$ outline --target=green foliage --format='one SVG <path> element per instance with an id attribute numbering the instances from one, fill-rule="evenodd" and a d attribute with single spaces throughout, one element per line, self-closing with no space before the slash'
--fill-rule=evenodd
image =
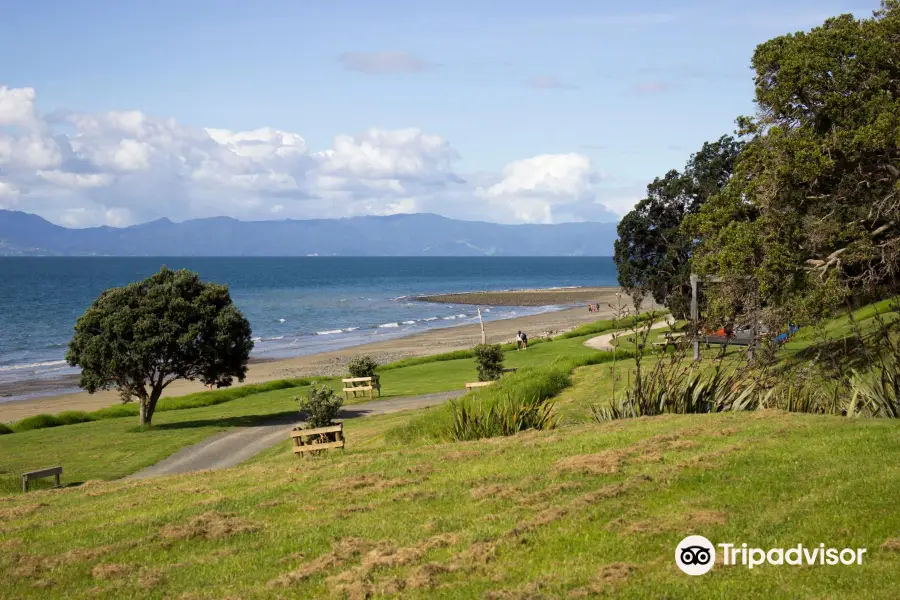
<path id="1" fill-rule="evenodd" d="M 0 423 L 0 435 L 10 434 L 13 433 L 13 429 L 12 429 L 8 426 L 2 423 Z"/>
<path id="2" fill-rule="evenodd" d="M 335 393 L 333 389 L 325 385 L 319 386 L 313 384 L 308 391 L 306 398 L 297 397 L 300 411 L 305 414 L 308 429 L 323 427 L 330 425 L 343 403 L 343 398 Z"/>
<path id="3" fill-rule="evenodd" d="M 500 378 L 503 370 L 503 352 L 500 345 L 480 344 L 474 347 L 474 354 L 479 381 L 492 381 Z"/>
<path id="4" fill-rule="evenodd" d="M 593 354 L 576 358 L 561 357 L 548 364 L 537 367 L 522 368 L 516 373 L 504 376 L 498 383 L 472 393 L 460 401 L 477 403 L 485 412 L 489 406 L 498 406 L 512 397 L 515 402 L 543 402 L 557 395 L 563 390 L 571 385 L 571 373 L 575 368 L 597 364 L 612 363 L 616 358 L 612 352 L 598 352 Z M 425 411 L 419 416 L 402 425 L 391 429 L 387 434 L 388 440 L 406 444 L 421 440 L 429 442 L 451 441 L 455 439 L 453 410 L 449 403 Z M 634 356 L 629 352 L 620 350 L 617 354 L 619 359 Z"/>
<path id="5" fill-rule="evenodd" d="M 784 322 L 788 315 L 801 320 L 818 319 L 850 297 L 857 301 L 880 297 L 884 290 L 896 289 L 900 267 L 900 202 L 895 201 L 900 185 L 900 138 L 897 133 L 900 122 L 900 79 L 896 74 L 897 41 L 900 31 L 900 2 L 887 0 L 874 18 L 858 19 L 849 14 L 833 18 L 810 31 L 781 36 L 759 45 L 752 58 L 756 84 L 757 120 L 742 118 L 739 123 L 749 140 L 735 166 L 735 175 L 722 192 L 704 205 L 689 229 L 701 242 L 694 255 L 695 270 L 727 279 L 714 293 L 714 309 L 721 315 L 742 311 L 747 289 L 733 289 L 740 276 L 752 275 L 750 286 L 772 314 L 772 322 Z"/>
<path id="6" fill-rule="evenodd" d="M 638 315 L 619 320 L 603 320 L 579 326 L 572 330 L 559 335 L 555 339 L 560 340 L 599 334 L 621 328 L 628 325 L 633 325 L 655 319 L 665 314 L 666 311 L 659 311 L 651 312 L 649 311 Z"/>
<path id="7" fill-rule="evenodd" d="M 38 414 L 21 420 L 13 424 L 14 431 L 18 432 L 29 431 L 35 429 L 37 429 L 56 427 L 64 424 L 55 416 L 48 414 Z"/>
<path id="8" fill-rule="evenodd" d="M 352 358 L 348 363 L 348 370 L 351 377 L 370 377 L 375 376 L 378 363 L 368 355 L 360 355 Z"/>
<path id="9" fill-rule="evenodd" d="M 67 363 L 81 368 L 80 386 L 90 392 L 113 388 L 118 389 L 125 400 L 139 399 L 141 424 L 150 424 L 158 401 L 164 389 L 177 379 L 199 380 L 208 386 L 229 387 L 235 378 L 242 382 L 246 375 L 248 358 L 253 345 L 249 323 L 233 304 L 226 286 L 201 282 L 197 274 L 186 270 L 174 271 L 163 267 L 158 273 L 140 282 L 106 290 L 77 321 L 67 355 Z"/>
<path id="10" fill-rule="evenodd" d="M 501 436 L 507 436 L 529 430 L 545 430 L 555 428 L 557 422 L 553 415 L 553 404 L 544 399 L 536 398 L 532 399 L 516 398 L 508 394 L 506 399 L 498 404 L 485 405 L 477 402 L 450 402 L 453 415 L 452 430 L 453 438 L 457 441 L 468 441 Z"/>
<path id="11" fill-rule="evenodd" d="M 677 319 L 688 316 L 690 305 L 690 256 L 696 239 L 682 228 L 682 223 L 686 217 L 697 212 L 710 197 L 719 192 L 732 175 L 734 162 L 743 144 L 729 136 L 724 136 L 715 142 L 705 143 L 699 152 L 691 156 L 683 173 L 673 170 L 647 185 L 647 198 L 642 200 L 620 221 L 614 251 L 619 283 L 637 301 L 649 295 L 667 307 Z"/>

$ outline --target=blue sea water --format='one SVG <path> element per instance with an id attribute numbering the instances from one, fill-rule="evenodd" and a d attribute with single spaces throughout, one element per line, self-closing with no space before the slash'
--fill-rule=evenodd
<path id="1" fill-rule="evenodd" d="M 52 377 L 73 372 L 63 360 L 74 322 L 103 290 L 145 278 L 163 266 L 195 270 L 203 279 L 229 285 L 232 298 L 251 323 L 256 342 L 253 357 L 276 358 L 320 352 L 478 320 L 473 306 L 415 302 L 416 295 L 469 291 L 559 287 L 617 285 L 615 265 L 610 258 L 584 257 L 540 258 L 362 258 L 325 257 L 291 258 L 128 258 L 93 257 L 39 258 L 0 257 L 0 384 L 16 380 Z M 487 321 L 551 310 L 556 307 L 493 307 L 483 314 Z"/>

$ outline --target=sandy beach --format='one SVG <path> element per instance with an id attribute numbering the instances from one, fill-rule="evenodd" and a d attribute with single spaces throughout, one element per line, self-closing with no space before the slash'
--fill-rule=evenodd
<path id="1" fill-rule="evenodd" d="M 450 301 L 447 296 L 434 297 L 432 301 L 501 306 L 525 306 L 558 305 L 584 301 L 585 306 L 517 318 L 489 322 L 484 325 L 489 344 L 513 341 L 518 330 L 526 331 L 532 339 L 558 334 L 582 324 L 610 316 L 614 311 L 606 305 L 616 302 L 617 288 L 580 288 L 557 290 L 526 290 L 503 292 L 474 292 L 470 294 L 453 294 Z M 322 353 L 268 361 L 252 362 L 245 383 L 258 383 L 275 379 L 316 375 L 339 375 L 345 373 L 345 365 L 352 356 L 368 354 L 381 364 L 407 357 L 427 355 L 472 347 L 481 341 L 480 327 L 477 323 L 422 332 L 409 336 Z M 32 399 L 0 402 L 0 422 L 10 422 L 41 413 L 55 413 L 67 410 L 95 410 L 120 402 L 115 390 L 91 395 L 84 392 L 46 396 Z M 168 388 L 165 395 L 174 396 L 203 390 L 201 383 L 177 381 Z M 47 392 L 73 386 L 73 378 L 48 383 Z M 587 302 L 600 303 L 601 313 L 589 313 L 586 306 Z M 621 306 L 630 306 L 630 300 L 623 296 Z"/>

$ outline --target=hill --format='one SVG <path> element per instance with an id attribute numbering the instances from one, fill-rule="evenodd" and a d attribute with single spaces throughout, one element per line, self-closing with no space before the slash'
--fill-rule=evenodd
<path id="1" fill-rule="evenodd" d="M 432 214 L 411 214 L 311 220 L 243 221 L 225 217 L 198 219 L 177 223 L 164 219 L 124 228 L 102 227 L 71 229 L 53 224 L 36 215 L 15 211 L 0 210 L 0 256 L 42 255 L 63 256 L 293 256 L 319 255 L 340 256 L 610 256 L 616 235 L 616 223 L 572 223 L 549 225 L 506 225 L 455 220 Z"/>

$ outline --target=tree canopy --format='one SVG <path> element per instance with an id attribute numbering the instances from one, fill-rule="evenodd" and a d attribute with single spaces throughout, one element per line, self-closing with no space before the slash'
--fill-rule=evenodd
<path id="1" fill-rule="evenodd" d="M 861 303 L 897 291 L 900 274 L 900 0 L 884 0 L 870 19 L 844 15 L 829 19 L 811 31 L 782 35 L 759 45 L 752 56 L 757 114 L 737 119 L 737 139 L 724 137 L 693 155 L 683 173 L 672 171 L 648 185 L 648 195 L 620 223 L 616 255 L 621 285 L 637 297 L 650 293 L 682 317 L 690 272 L 716 276 L 724 282 L 709 293 L 710 316 L 727 321 L 746 309 L 750 295 L 772 323 L 816 319 L 851 299 Z"/>
<path id="2" fill-rule="evenodd" d="M 227 286 L 201 281 L 197 274 L 187 270 L 172 271 L 164 266 L 159 272 L 142 281 L 104 291 L 77 321 L 66 359 L 69 365 L 81 367 L 80 386 L 91 393 L 105 389 L 118 389 L 126 402 L 136 398 L 140 403 L 140 423 L 149 425 L 161 394 L 166 387 L 177 379 L 200 380 L 206 385 L 229 387 L 236 377 L 241 382 L 246 377 L 248 357 L 253 347 L 250 324 L 233 304 Z"/>
<path id="3" fill-rule="evenodd" d="M 731 177 L 734 161 L 740 151 L 742 143 L 729 136 L 723 136 L 718 141 L 705 143 L 699 152 L 691 156 L 683 172 L 673 170 L 648 185 L 646 198 L 642 200 L 623 218 L 618 227 L 619 238 L 614 245 L 614 259 L 617 264 L 619 282 L 638 303 L 649 294 L 658 302 L 667 306 L 679 319 L 687 315 L 690 302 L 690 259 L 695 240 L 681 225 L 686 217 L 697 212 L 710 197 L 721 190 Z"/>
<path id="4" fill-rule="evenodd" d="M 815 317 L 851 295 L 863 299 L 897 287 L 900 256 L 900 184 L 900 25 L 900 1 L 886 0 L 871 19 L 857 19 L 850 15 L 837 16 L 810 31 L 780 36 L 758 46 L 751 61 L 755 72 L 757 117 L 738 119 L 742 132 L 749 140 L 735 166 L 735 175 L 722 192 L 710 200 L 691 223 L 690 233 L 700 240 L 693 263 L 698 272 L 718 275 L 736 283 L 736 274 L 751 275 L 763 301 L 779 320 L 789 313 Z M 719 296 L 720 310 L 735 310 L 740 293 L 726 290 Z"/>

